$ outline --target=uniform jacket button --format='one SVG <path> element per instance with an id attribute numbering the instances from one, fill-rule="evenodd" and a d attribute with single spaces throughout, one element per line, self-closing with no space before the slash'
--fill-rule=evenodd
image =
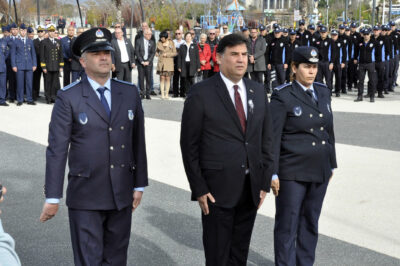
<path id="1" fill-rule="evenodd" d="M 325 145 L 327 143 L 324 141 L 322 141 L 322 145 Z"/>
<path id="2" fill-rule="evenodd" d="M 109 131 L 112 131 L 112 129 L 113 128 L 109 127 Z"/>
<path id="3" fill-rule="evenodd" d="M 114 150 L 114 147 L 112 146 L 110 146 L 110 150 Z"/>
<path id="4" fill-rule="evenodd" d="M 323 115 L 323 114 L 319 114 L 319 115 L 322 119 Z"/>
<path id="5" fill-rule="evenodd" d="M 314 117 L 313 116 L 313 114 L 310 114 L 310 118 Z"/>
<path id="6" fill-rule="evenodd" d="M 121 145 L 121 148 L 124 149 L 126 147 L 123 145 Z"/>
<path id="7" fill-rule="evenodd" d="M 321 127 L 320 130 L 323 131 L 324 129 L 324 127 Z"/>
<path id="8" fill-rule="evenodd" d="M 312 128 L 309 130 L 312 132 L 315 130 Z"/>
<path id="9" fill-rule="evenodd" d="M 114 167 L 113 163 L 112 165 L 111 163 L 110 168 L 113 169 Z"/>
<path id="10" fill-rule="evenodd" d="M 80 175 L 82 174 L 78 174 L 78 177 L 82 176 Z"/>
<path id="11" fill-rule="evenodd" d="M 242 163 L 241 168 L 245 168 L 245 165 L 243 164 Z"/>
<path id="12" fill-rule="evenodd" d="M 312 142 L 312 146 L 315 146 L 317 144 L 314 142 Z"/>
<path id="13" fill-rule="evenodd" d="M 121 164 L 121 168 L 124 168 L 126 166 L 123 164 Z"/>

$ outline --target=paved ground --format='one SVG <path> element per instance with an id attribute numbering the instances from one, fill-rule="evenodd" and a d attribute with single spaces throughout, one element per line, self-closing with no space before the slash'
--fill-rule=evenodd
<path id="1" fill-rule="evenodd" d="M 400 187 L 400 94 L 393 94 L 373 104 L 367 102 L 353 103 L 354 94 L 333 99 L 337 145 L 338 168 L 328 190 L 320 222 L 320 240 L 318 245 L 316 265 L 400 265 L 400 195 L 398 191 Z M 204 265 L 201 238 L 200 212 L 197 204 L 189 201 L 188 186 L 181 162 L 179 143 L 180 118 L 184 100 L 178 99 L 163 101 L 156 98 L 143 103 L 146 116 L 146 128 L 149 163 L 150 186 L 146 189 L 142 205 L 133 215 L 132 236 L 129 251 L 129 265 Z M 18 109 L 15 105 L 0 109 L 0 181 L 10 189 L 5 203 L 0 206 L 3 211 L 1 216 L 5 229 L 15 237 L 18 252 L 24 265 L 73 265 L 66 206 L 62 204 L 60 211 L 54 219 L 42 225 L 38 220 L 43 202 L 42 188 L 44 180 L 45 151 L 51 106 L 41 103 L 37 106 L 23 106 Z M 273 235 L 274 198 L 269 196 L 260 210 L 253 235 L 248 265 L 273 265 Z"/>

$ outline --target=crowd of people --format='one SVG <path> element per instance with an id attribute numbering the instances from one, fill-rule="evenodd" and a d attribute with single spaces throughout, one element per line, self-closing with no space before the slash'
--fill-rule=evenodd
<path id="1" fill-rule="evenodd" d="M 399 63 L 400 39 L 395 23 L 391 21 L 386 25 L 377 25 L 372 28 L 359 28 L 356 23 L 344 24 L 330 30 L 321 23 L 306 25 L 305 20 L 299 20 L 297 30 L 283 27 L 275 22 L 269 32 L 263 24 L 252 28 L 242 27 L 240 32 L 247 39 L 248 57 L 249 62 L 246 77 L 264 84 L 266 93 L 270 93 L 272 88 L 291 81 L 290 66 L 293 49 L 299 46 L 312 46 L 318 49 L 319 57 L 317 81 L 324 82 L 337 98 L 353 89 L 358 91 L 356 101 L 362 101 L 365 96 L 374 103 L 376 92 L 379 99 L 395 89 Z M 151 95 L 157 95 L 154 89 L 153 62 L 157 56 L 156 72 L 160 78 L 160 93 L 162 99 L 169 99 L 171 85 L 173 97 L 184 97 L 191 86 L 196 82 L 210 77 L 219 71 L 216 53 L 219 41 L 225 36 L 231 34 L 227 25 L 197 32 L 193 29 L 184 32 L 180 29 L 173 31 L 166 29 L 161 32 L 157 41 L 147 23 L 143 22 L 133 42 L 127 39 L 125 27 L 120 23 L 115 23 L 112 43 L 113 77 L 132 83 L 132 70 L 137 67 L 138 75 L 137 85 L 141 92 L 142 99 L 151 99 Z M 64 87 L 86 75 L 78 60 L 70 50 L 75 38 L 85 30 L 70 25 L 67 29 L 67 36 L 61 38 L 57 30 L 65 27 L 64 19 L 60 18 L 58 25 L 50 24 L 37 26 L 37 39 L 33 29 L 22 24 L 18 27 L 15 23 L 2 27 L 3 36 L 0 40 L 1 48 L 0 59 L 3 64 L 0 68 L 0 106 L 8 106 L 7 99 L 9 103 L 16 102 L 19 107 L 24 102 L 33 106 L 40 95 L 40 78 L 44 78 L 44 95 L 47 103 L 54 103 L 57 91 L 61 88 L 58 77 L 63 73 L 63 83 Z M 366 74 L 368 74 L 368 90 L 364 96 L 364 82 Z"/>

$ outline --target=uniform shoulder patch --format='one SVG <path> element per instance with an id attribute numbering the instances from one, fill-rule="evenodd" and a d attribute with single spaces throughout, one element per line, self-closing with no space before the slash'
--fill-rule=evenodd
<path id="1" fill-rule="evenodd" d="M 134 84 L 130 82 L 125 81 L 116 79 L 115 77 L 114 79 L 111 80 L 113 80 L 117 82 L 118 82 L 129 85 L 133 85 L 134 87 Z"/>
<path id="2" fill-rule="evenodd" d="M 63 91 L 65 91 L 73 87 L 81 82 L 81 80 L 75 80 L 77 81 L 73 82 L 66 86 L 61 89 Z"/>
<path id="3" fill-rule="evenodd" d="M 281 90 L 284 88 L 288 87 L 292 85 L 292 83 L 287 83 L 283 84 L 274 88 L 274 90 L 280 91 Z"/>

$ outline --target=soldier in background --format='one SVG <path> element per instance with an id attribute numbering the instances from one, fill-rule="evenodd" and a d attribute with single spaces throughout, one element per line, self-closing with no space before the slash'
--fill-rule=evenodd
<path id="1" fill-rule="evenodd" d="M 296 38 L 300 44 L 300 46 L 310 46 L 311 39 L 311 35 L 312 35 L 310 31 L 306 30 L 305 25 L 305 21 L 306 20 L 302 19 L 298 21 L 299 27 L 296 34 L 297 35 Z"/>
<path id="2" fill-rule="evenodd" d="M 350 58 L 349 52 L 351 48 L 351 44 L 350 46 L 351 41 L 350 37 L 346 33 L 346 27 L 344 24 L 340 24 L 342 25 L 339 25 L 339 40 L 341 41 L 345 48 L 346 55 L 344 68 L 342 70 L 341 89 L 341 94 L 346 94 L 347 92 L 346 88 L 347 80 L 348 65 Z M 349 33 L 350 31 L 351 30 L 347 27 Z"/>
<path id="3" fill-rule="evenodd" d="M 71 82 L 71 68 L 72 58 L 73 56 L 71 50 L 72 45 L 72 41 L 75 35 L 75 29 L 72 25 L 67 28 L 67 36 L 61 38 L 61 44 L 64 63 L 63 84 L 64 87 L 70 84 Z"/>
<path id="4" fill-rule="evenodd" d="M 37 61 L 37 67 L 35 71 L 33 73 L 33 94 L 32 92 L 33 100 L 35 101 L 39 98 L 40 98 L 39 94 L 40 90 L 40 81 L 43 71 L 43 70 L 40 63 L 40 45 L 41 43 L 44 39 L 45 34 L 45 30 L 44 26 L 40 25 L 37 28 L 37 32 L 38 38 L 34 39 L 33 41 L 35 49 Z M 42 76 L 45 78 L 45 75 Z"/>
<path id="5" fill-rule="evenodd" d="M 12 70 L 11 63 L 11 57 L 7 57 L 9 58 L 6 60 L 7 70 L 8 90 L 8 98 L 10 103 L 14 103 L 14 102 L 16 98 L 16 73 Z M 13 22 L 10 26 L 10 30 L 11 34 L 8 38 L 8 47 L 11 52 L 12 47 L 14 44 L 15 40 L 17 40 L 19 36 L 18 35 L 18 28 L 16 24 Z"/>
<path id="6" fill-rule="evenodd" d="M 0 106 L 10 106 L 5 102 L 6 96 L 6 84 L 7 80 L 6 77 L 7 73 L 6 60 L 9 56 L 10 50 L 8 46 L 8 36 L 4 33 L 9 31 L 7 26 L 3 26 L 2 29 L 4 35 L 4 37 L 0 39 Z"/>
<path id="7" fill-rule="evenodd" d="M 45 92 L 46 102 L 49 104 L 54 103 L 58 89 L 60 89 L 59 76 L 60 72 L 62 72 L 64 64 L 63 60 L 62 51 L 60 40 L 55 38 L 55 30 L 56 30 L 54 25 L 50 25 L 47 29 L 50 37 L 42 41 L 40 45 L 40 62 L 46 77 L 45 80 Z"/>
<path id="8" fill-rule="evenodd" d="M 79 58 L 72 54 L 71 68 L 72 74 L 72 82 L 74 82 L 79 79 L 81 79 L 81 80 L 86 77 L 85 71 L 79 61 Z M 84 32 L 84 29 L 80 27 L 77 31 L 77 36 L 78 36 Z M 71 47 L 72 47 L 77 37 L 73 37 L 75 38 L 72 38 Z"/>

